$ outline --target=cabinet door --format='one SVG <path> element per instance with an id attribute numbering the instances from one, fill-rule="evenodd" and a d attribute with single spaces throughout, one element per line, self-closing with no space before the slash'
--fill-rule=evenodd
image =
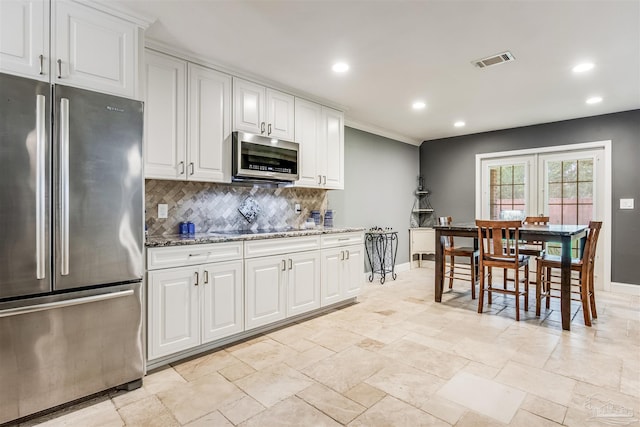
<path id="1" fill-rule="evenodd" d="M 265 88 L 259 85 L 241 79 L 233 78 L 234 107 L 233 124 L 234 130 L 243 131 L 258 134 L 266 134 L 265 111 Z"/>
<path id="2" fill-rule="evenodd" d="M 267 128 L 266 135 L 270 137 L 289 141 L 293 141 L 295 137 L 294 129 L 295 123 L 294 119 L 295 115 L 295 97 L 272 89 L 266 89 L 267 123 Z"/>
<path id="3" fill-rule="evenodd" d="M 324 151 L 322 157 L 324 165 L 323 183 L 325 188 L 338 189 L 344 189 L 344 116 L 342 112 L 325 107 L 323 107 L 323 133 Z"/>
<path id="4" fill-rule="evenodd" d="M 76 2 L 60 0 L 52 3 L 55 28 L 52 39 L 52 73 L 57 83 L 128 97 L 135 97 L 137 75 L 136 58 L 138 57 L 137 46 L 137 26 L 132 23 Z"/>
<path id="5" fill-rule="evenodd" d="M 364 268 L 364 245 L 356 245 L 352 246 L 344 247 L 345 255 L 345 259 L 344 263 L 345 269 L 343 289 L 344 289 L 343 295 L 344 299 L 350 298 L 358 295 L 360 292 L 363 280 Z"/>
<path id="6" fill-rule="evenodd" d="M 311 252 L 295 253 L 286 255 L 287 261 L 288 276 L 287 287 L 288 298 L 287 303 L 287 316 L 291 316 L 303 313 L 320 307 L 320 253 L 317 251 L 309 251 Z"/>
<path id="7" fill-rule="evenodd" d="M 44 0 L 1 0 L 0 5 L 0 71 L 49 82 L 49 53 L 48 49 L 49 33 L 49 2 Z"/>
<path id="8" fill-rule="evenodd" d="M 243 263 L 241 259 L 237 261 L 209 264 L 202 267 L 202 286 L 200 287 L 202 303 L 202 343 L 206 343 L 244 331 L 243 274 Z"/>
<path id="9" fill-rule="evenodd" d="M 417 229 L 414 228 L 410 229 L 411 239 L 411 251 L 412 255 L 415 253 L 431 253 L 435 254 L 435 232 L 432 228 Z"/>
<path id="10" fill-rule="evenodd" d="M 245 329 L 248 330 L 286 318 L 286 293 L 285 289 L 286 271 L 286 261 L 284 256 L 271 256 L 245 260 L 245 275 L 246 303 L 245 310 L 246 316 Z"/>
<path id="11" fill-rule="evenodd" d="M 322 182 L 322 175 L 318 168 L 318 164 L 320 157 L 319 148 L 321 131 L 322 109 L 321 105 L 297 98 L 295 100 L 295 141 L 299 143 L 299 171 L 300 179 L 296 182 L 296 186 L 307 187 L 320 187 Z"/>
<path id="12" fill-rule="evenodd" d="M 148 345 L 148 359 L 153 359 L 193 347 L 200 344 L 198 290 L 195 279 L 199 268 L 187 267 L 148 272 Z"/>
<path id="13" fill-rule="evenodd" d="M 186 75 L 187 65 L 185 61 L 146 50 L 145 55 L 145 66 L 146 84 L 145 97 L 144 150 L 145 178 L 174 179 L 186 179 Z"/>
<path id="14" fill-rule="evenodd" d="M 321 306 L 330 305 L 343 299 L 342 283 L 344 251 L 340 248 L 321 250 Z"/>
<path id="15" fill-rule="evenodd" d="M 228 149 L 231 124 L 231 77 L 213 70 L 189 63 L 189 115 L 188 178 L 199 181 L 222 182 L 230 182 L 230 153 Z"/>

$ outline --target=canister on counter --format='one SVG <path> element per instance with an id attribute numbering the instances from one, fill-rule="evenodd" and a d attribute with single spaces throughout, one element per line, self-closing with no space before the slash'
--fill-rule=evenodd
<path id="1" fill-rule="evenodd" d="M 183 235 L 187 235 L 189 231 L 188 228 L 188 223 L 186 222 L 180 222 L 179 225 L 179 234 Z"/>
<path id="2" fill-rule="evenodd" d="M 189 222 L 187 223 L 188 229 L 188 234 L 192 235 L 195 234 L 195 224 L 193 222 Z"/>

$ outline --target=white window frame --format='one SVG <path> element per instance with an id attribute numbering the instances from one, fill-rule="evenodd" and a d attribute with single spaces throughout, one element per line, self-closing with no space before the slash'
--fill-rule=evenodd
<path id="1" fill-rule="evenodd" d="M 604 196 L 602 200 L 602 212 L 599 211 L 603 222 L 603 227 L 601 231 L 599 240 L 602 244 L 603 268 L 603 285 L 605 291 L 611 291 L 611 233 L 612 203 L 610 195 L 612 194 L 612 144 L 611 140 L 598 141 L 518 150 L 475 154 L 475 184 L 476 188 L 475 213 L 476 218 L 488 218 L 488 212 L 484 217 L 483 206 L 483 177 L 483 166 L 494 159 L 499 162 L 501 159 L 518 157 L 533 156 L 534 160 L 531 167 L 539 171 L 539 156 L 545 154 L 559 154 L 600 149 L 604 150 L 603 160 L 604 164 Z M 537 198 L 531 206 L 537 206 L 539 201 L 536 195 L 529 194 L 528 201 Z M 534 170 L 530 169 L 527 174 Z"/>

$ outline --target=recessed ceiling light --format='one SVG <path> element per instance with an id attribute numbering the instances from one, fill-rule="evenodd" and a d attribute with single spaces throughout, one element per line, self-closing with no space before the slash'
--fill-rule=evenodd
<path id="1" fill-rule="evenodd" d="M 580 73 L 588 71 L 594 68 L 594 64 L 592 63 L 582 63 L 573 67 L 572 71 L 576 73 Z"/>
<path id="2" fill-rule="evenodd" d="M 586 102 L 588 104 L 595 104 L 599 103 L 603 100 L 602 97 L 596 96 L 595 96 L 587 99 Z"/>
<path id="3" fill-rule="evenodd" d="M 338 62 L 333 65 L 332 68 L 333 71 L 339 73 L 343 73 L 349 70 L 349 65 L 343 62 Z"/>
<path id="4" fill-rule="evenodd" d="M 462 127 L 463 127 L 467 124 L 463 121 L 456 121 L 454 124 L 454 126 L 459 128 Z"/>
<path id="5" fill-rule="evenodd" d="M 426 103 L 422 101 L 417 101 L 412 104 L 412 108 L 416 110 L 420 110 L 426 108 Z"/>

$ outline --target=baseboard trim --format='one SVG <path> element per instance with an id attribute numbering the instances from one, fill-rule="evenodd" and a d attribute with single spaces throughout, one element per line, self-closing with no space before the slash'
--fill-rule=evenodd
<path id="1" fill-rule="evenodd" d="M 610 289 L 612 293 L 626 294 L 629 295 L 640 296 L 640 285 L 632 284 L 625 283 L 611 282 L 611 287 Z"/>

